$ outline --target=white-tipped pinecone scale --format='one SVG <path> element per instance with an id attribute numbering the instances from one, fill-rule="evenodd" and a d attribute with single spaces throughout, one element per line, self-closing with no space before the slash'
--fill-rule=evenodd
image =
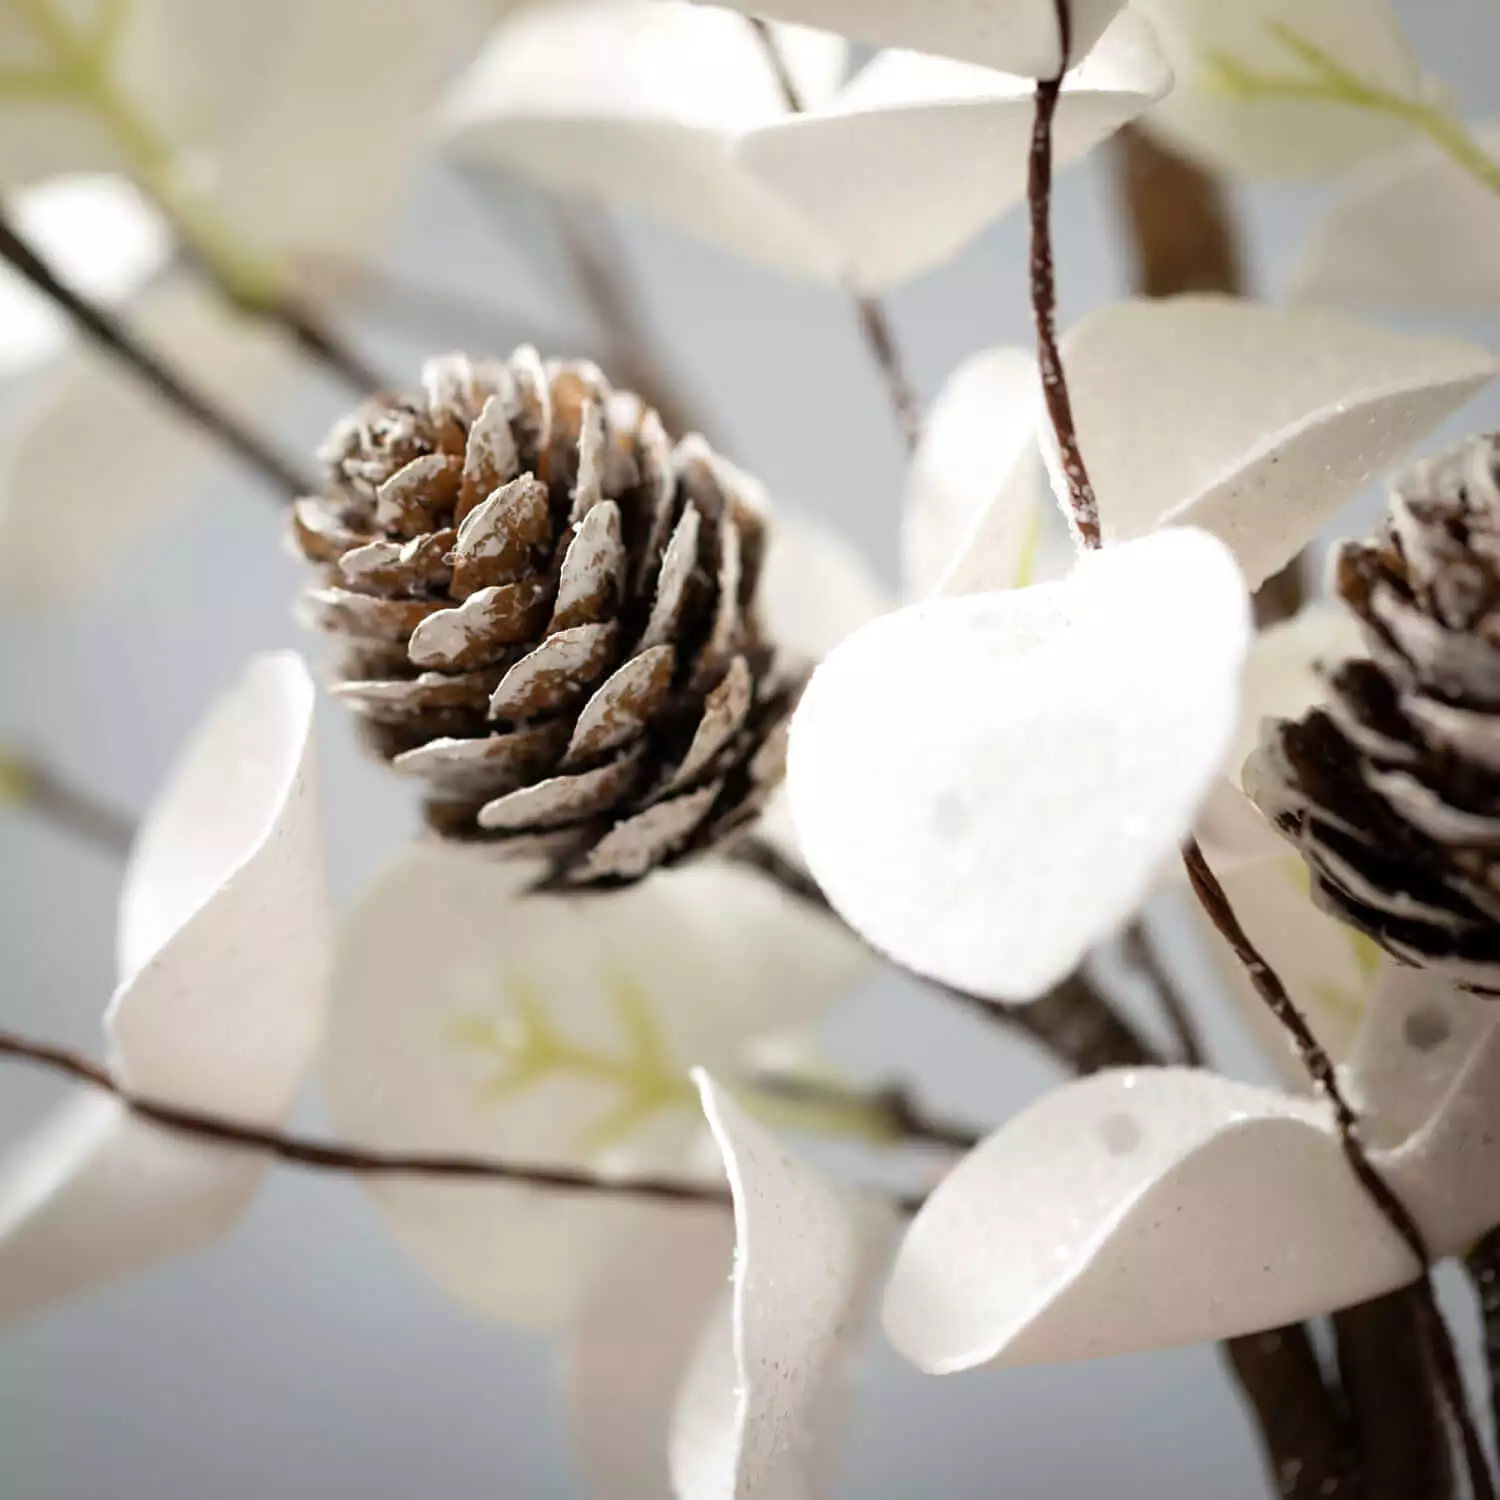
<path id="1" fill-rule="evenodd" d="M 1489 435 L 1416 467 L 1399 481 L 1378 534 L 1368 542 L 1344 544 L 1334 558 L 1334 587 L 1362 623 L 1368 658 L 1344 662 L 1327 673 L 1331 701 L 1298 721 L 1271 725 L 1247 772 L 1247 786 L 1264 812 L 1297 845 L 1311 870 L 1315 898 L 1331 913 L 1358 928 L 1403 962 L 1432 968 L 1467 988 L 1500 995 L 1500 436 Z"/>
<path id="2" fill-rule="evenodd" d="M 342 641 L 341 675 L 331 691 L 359 714 L 368 742 L 400 771 L 425 783 L 428 821 L 441 834 L 551 861 L 558 882 L 618 884 L 715 845 L 754 816 L 780 776 L 785 725 L 799 682 L 781 673 L 754 610 L 767 514 L 757 486 L 693 435 L 673 444 L 655 413 L 629 392 L 614 392 L 592 364 L 546 362 L 526 347 L 499 363 L 448 356 L 425 366 L 419 395 L 374 398 L 336 429 L 323 450 L 333 493 L 296 505 L 293 537 L 322 577 L 304 596 L 307 621 Z"/>

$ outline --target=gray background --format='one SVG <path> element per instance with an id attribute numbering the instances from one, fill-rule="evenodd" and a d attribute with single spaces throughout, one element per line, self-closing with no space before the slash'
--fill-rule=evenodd
<path id="1" fill-rule="evenodd" d="M 401 1260 L 356 1186 L 279 1172 L 236 1234 L 214 1248 L 7 1331 L 0 1341 L 0 1496 L 7 1500 L 244 1500 L 264 1496 L 375 1500 L 573 1495 L 579 1489 L 565 1449 L 547 1343 L 469 1320 Z M 287 613 L 299 572 L 280 547 L 278 515 L 227 469 L 202 486 L 201 504 L 88 610 L 0 622 L 0 734 L 32 743 L 124 805 L 142 807 L 212 694 L 254 650 L 301 643 Z M 1210 1350 L 1188 1350 L 1079 1366 L 926 1381 L 879 1350 L 860 1389 L 841 1486 L 846 1496 L 1061 1497 L 1252 1499 L 1263 1494 L 1246 1425 Z M 784 283 L 646 227 L 630 224 L 627 237 L 653 319 L 682 374 L 697 386 L 728 452 L 763 475 L 775 494 L 838 522 L 892 575 L 902 453 L 844 304 L 832 293 Z M 39 827 L 0 820 L 2 1022 L 94 1049 L 109 988 L 116 868 Z M 958 1108 L 996 1119 L 1049 1084 L 1046 1067 L 933 1000 L 887 980 L 848 1005 L 835 1026 L 841 1056 L 871 1069 L 906 1068 Z M 987 343 L 1027 339 L 1024 226 L 1014 214 L 956 264 L 893 298 L 894 318 L 925 393 L 960 358 Z M 386 255 L 426 280 L 520 310 L 555 304 L 466 188 L 434 170 L 419 186 Z M 403 792 L 356 755 L 338 714 L 322 715 L 327 818 L 336 881 L 344 898 L 412 825 Z M 1097 162 L 1069 173 L 1059 191 L 1060 280 L 1068 319 L 1125 290 L 1104 174 Z M 1461 89 L 1473 114 L 1493 108 L 1500 11 L 1494 0 L 1407 0 L 1398 6 L 1431 66 Z M 1261 287 L 1274 290 L 1318 200 L 1314 191 L 1276 191 L 1245 200 Z M 0 1079 L 0 1141 L 13 1140 L 59 1096 L 52 1083 L 13 1070 Z M 312 382 L 270 414 L 290 442 L 310 447 L 339 403 Z M 410 371 L 426 348 L 369 325 L 360 337 L 393 370 Z M 1255 1065 L 1227 1018 L 1213 1022 L 1222 1057 L 1244 1073 Z M 1441 325 L 1500 348 L 1500 322 L 1453 318 Z M 425 341 L 431 348 L 484 341 L 484 330 L 445 327 Z M 1500 416 L 1493 398 L 1458 424 L 1470 429 Z"/>

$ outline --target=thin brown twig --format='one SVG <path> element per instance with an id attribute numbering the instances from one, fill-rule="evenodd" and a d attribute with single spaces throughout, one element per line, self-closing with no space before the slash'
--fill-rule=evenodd
<path id="1" fill-rule="evenodd" d="M 316 1141 L 137 1096 L 126 1090 L 106 1068 L 71 1050 L 0 1029 L 0 1056 L 39 1067 L 99 1090 L 119 1100 L 134 1115 L 167 1130 L 226 1148 L 251 1151 L 306 1169 L 368 1177 L 419 1176 L 428 1179 L 475 1183 L 501 1183 L 561 1193 L 631 1196 L 665 1204 L 731 1206 L 729 1190 L 711 1183 L 659 1176 L 603 1176 L 584 1170 L 523 1165 L 486 1157 L 421 1153 L 390 1153 L 340 1143 Z M 921 1207 L 921 1198 L 894 1198 L 898 1209 L 911 1215 Z"/>
<path id="2" fill-rule="evenodd" d="M 923 426 L 922 407 L 906 368 L 887 309 L 879 299 L 850 286 L 848 292 L 865 342 L 880 375 L 908 451 L 914 451 L 920 442 Z M 759 17 L 748 18 L 771 70 L 788 113 L 795 115 L 807 113 L 807 102 L 789 66 L 770 23 Z"/>
<path id="3" fill-rule="evenodd" d="M 238 457 L 289 502 L 315 489 L 270 445 L 213 402 L 130 333 L 113 315 L 63 283 L 0 207 L 0 258 L 13 267 L 24 279 L 66 313 L 75 326 L 112 355 L 177 412 Z"/>
<path id="4" fill-rule="evenodd" d="M 1068 488 L 1071 523 L 1081 545 L 1096 549 L 1102 542 L 1098 505 L 1081 449 L 1056 331 L 1057 293 L 1051 222 L 1053 170 L 1053 127 L 1063 84 L 1063 73 L 1036 82 L 1035 113 L 1028 168 L 1028 199 L 1031 232 L 1030 275 L 1032 309 L 1043 392 Z M 1055 0 L 1064 69 L 1071 50 L 1072 27 L 1068 0 Z"/>
<path id="5" fill-rule="evenodd" d="M 1071 976 L 1038 1002 L 1022 1005 L 997 1001 L 906 971 L 913 979 L 990 1022 L 1000 1024 L 1032 1041 L 1074 1073 L 1087 1074 L 1111 1067 L 1129 1067 L 1158 1062 L 1147 1043 L 1082 974 Z M 813 877 L 771 843 L 753 835 L 736 842 L 728 857 L 759 872 L 793 897 L 838 921 L 842 921 Z"/>
<path id="6" fill-rule="evenodd" d="M 632 387 L 654 406 L 668 430 L 679 435 L 692 431 L 705 432 L 709 429 L 697 405 L 669 375 L 639 314 L 639 300 L 627 268 L 627 260 L 609 215 L 597 206 L 551 195 L 548 199 L 554 227 L 580 297 L 614 364 L 613 374 Z"/>
<path id="7" fill-rule="evenodd" d="M 1345 1096 L 1332 1063 L 1280 979 L 1249 938 L 1195 839 L 1188 839 L 1183 856 L 1188 876 L 1201 905 L 1236 955 L 1268 1009 L 1291 1038 L 1318 1093 L 1331 1108 L 1344 1157 L 1367 1195 L 1407 1246 L 1419 1266 L 1421 1280 L 1414 1288 L 1416 1305 L 1425 1330 L 1434 1372 L 1460 1439 L 1471 1491 L 1476 1500 L 1495 1500 L 1495 1488 L 1481 1438 L 1468 1401 L 1451 1333 L 1438 1308 L 1428 1272 L 1433 1259 L 1424 1235 L 1406 1206 L 1370 1162 L 1362 1142 L 1358 1116 Z"/>
<path id="8" fill-rule="evenodd" d="M 122 859 L 128 855 L 136 834 L 136 823 L 132 817 L 60 773 L 56 768 L 28 753 L 0 748 L 0 801 L 111 856 Z"/>
<path id="9" fill-rule="evenodd" d="M 1360 1470 L 1364 1500 L 1451 1500 L 1455 1476 L 1442 1396 L 1435 1386 L 1426 1339 L 1425 1318 L 1418 1289 L 1410 1287 L 1333 1315 L 1339 1376 L 1348 1401 L 1352 1432 L 1361 1459 Z"/>
<path id="10" fill-rule="evenodd" d="M 1201 1066 L 1206 1062 L 1207 1050 L 1201 1028 L 1190 1004 L 1170 970 L 1152 932 L 1144 921 L 1136 921 L 1126 932 L 1122 945 L 1124 959 L 1150 986 L 1166 1016 L 1176 1042 L 1180 1060 L 1190 1066 Z"/>
<path id="11" fill-rule="evenodd" d="M 1274 1012 L 1292 1032 L 1320 1088 L 1334 1103 L 1345 1154 L 1365 1189 L 1412 1248 L 1423 1274 L 1423 1315 L 1435 1367 L 1445 1399 L 1462 1438 L 1475 1500 L 1492 1500 L 1494 1488 L 1468 1407 L 1451 1340 L 1431 1297 L 1426 1245 L 1412 1218 L 1368 1162 L 1358 1140 L 1357 1122 L 1341 1093 L 1334 1072 L 1277 978 L 1250 942 L 1196 844 L 1191 840 L 1184 853 L 1193 887 Z M 1056 77 L 1038 81 L 1028 183 L 1031 230 L 1031 291 L 1038 352 L 1046 403 L 1068 485 L 1071 520 L 1080 544 L 1091 549 L 1103 544 L 1098 505 L 1081 448 L 1065 372 L 1056 335 L 1056 286 L 1051 224 L 1053 150 L 1052 131 L 1071 47 L 1072 30 L 1069 0 L 1053 0 L 1063 62 Z M 1275 1445 L 1285 1434 L 1256 1401 L 1262 1432 L 1279 1477 L 1289 1461 L 1303 1477 L 1311 1454 L 1278 1452 Z M 1341 1465 L 1325 1475 L 1326 1492 L 1337 1493 L 1349 1477 Z"/>

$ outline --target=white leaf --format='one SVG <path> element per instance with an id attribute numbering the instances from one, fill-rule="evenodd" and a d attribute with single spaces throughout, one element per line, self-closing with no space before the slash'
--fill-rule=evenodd
<path id="1" fill-rule="evenodd" d="M 521 894 L 536 871 L 489 863 L 469 850 L 421 845 L 401 856 L 363 896 L 345 928 L 336 965 L 324 1076 L 330 1114 L 340 1135 L 380 1148 L 467 1154 L 614 1173 L 679 1171 L 699 1123 L 686 1069 L 697 1060 L 731 1066 L 752 1039 L 812 1020 L 864 971 L 866 958 L 846 935 L 748 871 L 703 861 L 606 896 Z M 527 1324 L 554 1324 L 572 1316 L 620 1237 L 637 1221 L 641 1206 L 616 1199 L 498 1186 L 393 1180 L 369 1184 L 402 1248 L 449 1294 L 489 1316 Z"/>
<path id="2" fill-rule="evenodd" d="M 885 1327 L 899 1349 L 923 1369 L 945 1374 L 979 1365 L 1054 1362 L 1229 1337 L 1284 1325 L 1374 1298 L 1411 1281 L 1416 1261 L 1347 1165 L 1327 1106 L 1244 1086 L 1203 1072 L 1167 1069 L 1102 1075 L 1059 1090 L 991 1136 L 944 1181 L 917 1217 L 898 1258 L 885 1305 Z M 1369 1162 L 1410 1212 L 1435 1258 L 1458 1254 L 1500 1219 L 1500 1035 L 1493 1021 L 1475 1031 L 1445 1089 L 1420 1087 L 1432 1109 L 1423 1128 L 1394 1150 L 1369 1150 Z"/>
<path id="3" fill-rule="evenodd" d="M 284 1119 L 317 1044 L 322 1019 L 329 927 L 311 763 L 312 683 L 300 660 L 283 654 L 259 659 L 201 729 L 143 832 L 122 903 L 124 978 L 107 1015 L 115 1073 L 126 1087 L 151 1099 L 208 1110 L 261 1126 Z M 33 1308 L 162 1256 L 187 1250 L 227 1228 L 249 1201 L 268 1160 L 184 1140 L 144 1124 L 106 1098 L 71 1107 L 37 1137 L 0 1186 L 0 1307 L 13 1313 Z"/>
<path id="4" fill-rule="evenodd" d="M 916 53 L 886 52 L 877 57 L 828 107 L 746 132 L 737 151 L 737 160 L 821 233 L 854 283 L 872 292 L 886 289 L 949 260 L 993 220 L 1024 200 L 1035 107 L 1032 80 Z M 1055 122 L 1054 157 L 1059 166 L 1074 161 L 1165 94 L 1172 79 L 1147 26 L 1132 14 L 1120 17 L 1093 53 L 1068 76 Z"/>
<path id="5" fill-rule="evenodd" d="M 877 621 L 844 643 L 815 674 L 792 725 L 788 783 L 803 853 L 834 906 L 874 945 L 920 973 L 993 997 L 1029 999 L 1040 995 L 1137 909 L 1183 836 L 1219 771 L 1237 721 L 1241 665 L 1250 632 L 1243 584 L 1227 550 L 1200 532 L 1175 530 L 1084 558 L 1066 581 L 1023 590 L 930 601 Z"/>
<path id="6" fill-rule="evenodd" d="M 1170 1069 L 1101 1075 L 1054 1092 L 989 1138 L 940 1185 L 914 1222 L 898 1257 L 884 1307 L 885 1328 L 900 1351 L 929 1373 L 951 1373 L 990 1363 L 1041 1363 L 1095 1357 L 1226 1337 L 1285 1324 L 1382 1294 L 1412 1278 L 1412 1256 L 1363 1192 L 1346 1164 L 1323 1107 L 1197 1072 Z"/>
<path id="7" fill-rule="evenodd" d="M 829 247 L 810 226 L 733 163 L 730 150 L 741 132 L 783 117 L 787 110 L 773 70 L 749 24 L 734 15 L 661 0 L 566 0 L 523 10 L 504 21 L 443 106 L 439 127 L 448 146 L 462 159 L 521 172 L 548 187 L 641 210 L 668 224 L 786 272 L 831 278 L 839 271 Z M 831 93 L 843 71 L 845 48 L 838 38 L 785 29 L 777 34 L 784 55 L 809 104 L 818 105 Z"/>
<path id="8" fill-rule="evenodd" d="M 1290 560 L 1351 497 L 1493 379 L 1498 366 L 1483 349 L 1459 341 L 1398 336 L 1331 313 L 1281 310 L 1210 295 L 1156 302 L 1126 301 L 1106 307 L 1074 327 L 1062 348 L 1080 437 L 1098 497 L 1106 541 L 1138 537 L 1167 524 L 1189 524 L 1210 531 L 1231 546 L 1252 589 Z M 1053 435 L 1046 431 L 1042 444 L 1058 495 L 1065 494 Z"/>
<path id="9" fill-rule="evenodd" d="M 908 481 L 903 518 L 904 575 L 908 596 L 919 598 L 935 592 L 958 594 L 1024 586 L 1036 580 L 1030 574 L 1043 520 L 1038 505 L 1042 487 L 1037 434 L 1044 406 L 1036 361 L 1028 350 L 1000 347 L 972 357 L 952 374 L 929 412 Z"/>
<path id="10" fill-rule="evenodd" d="M 193 500 L 194 476 L 223 458 L 223 451 L 105 353 L 79 345 L 58 365 L 40 375 L 0 435 L 0 598 L 20 607 L 46 607 L 77 600 L 117 578 L 130 555 L 166 517 Z M 150 293 L 131 317 L 144 339 L 189 376 L 193 384 L 255 427 L 264 424 L 263 394 L 275 381 L 292 379 L 299 362 L 283 341 L 222 309 L 203 289 L 176 281 Z"/>
<path id="11" fill-rule="evenodd" d="M 1295 40 L 1311 44 L 1367 87 L 1421 100 L 1427 91 L 1417 60 L 1386 0 L 1149 0 L 1135 0 L 1135 7 L 1154 24 L 1179 84 L 1146 122 L 1172 144 L 1216 169 L 1255 176 L 1308 177 L 1334 173 L 1364 156 L 1387 149 L 1408 135 L 1410 126 L 1391 115 L 1339 102 L 1258 95 L 1247 98 L 1228 85 L 1223 75 L 1224 62 L 1264 78 L 1308 82 L 1318 76 L 1276 30 L 1284 27 Z"/>
<path id="12" fill-rule="evenodd" d="M 1349 1056 L 1346 1080 L 1367 1141 L 1379 1147 L 1398 1147 L 1427 1125 L 1448 1100 L 1451 1092 L 1500 1018 L 1492 1001 L 1460 990 L 1430 973 L 1384 960 Z"/>
<path id="13" fill-rule="evenodd" d="M 734 1227 L 731 1215 L 721 1208 L 656 1210 L 618 1248 L 589 1295 L 569 1335 L 565 1379 L 574 1450 L 597 1500 L 634 1500 L 671 1493 L 667 1436 L 677 1393 L 700 1336 L 705 1317 L 717 1304 L 733 1260 Z"/>
<path id="14" fill-rule="evenodd" d="M 1418 141 L 1367 163 L 1340 184 L 1331 207 L 1317 226 L 1293 278 L 1293 294 L 1304 301 L 1436 309 L 1484 309 L 1500 304 L 1500 263 L 1491 251 L 1500 236 L 1500 195 L 1428 141 Z M 1476 127 L 1476 143 L 1493 159 L 1500 160 L 1500 125 Z"/>
<path id="15" fill-rule="evenodd" d="M 938 5 L 929 0 L 767 0 L 722 0 L 738 9 L 819 27 L 883 46 L 911 48 L 985 65 L 1032 78 L 1055 76 L 1061 56 L 1054 0 L 946 0 Z M 1089 51 L 1121 8 L 1124 0 L 1071 0 L 1072 58 L 1077 59 Z"/>
<path id="16" fill-rule="evenodd" d="M 735 1203 L 736 1252 L 731 1294 L 708 1326 L 684 1381 L 672 1425 L 670 1455 L 674 1491 L 680 1500 L 758 1500 L 762 1497 L 809 1497 L 821 1492 L 827 1441 L 841 1405 L 842 1384 L 874 1279 L 882 1265 L 891 1224 L 889 1212 L 857 1202 L 793 1157 L 701 1070 L 695 1073 L 707 1117 L 724 1159 Z"/>

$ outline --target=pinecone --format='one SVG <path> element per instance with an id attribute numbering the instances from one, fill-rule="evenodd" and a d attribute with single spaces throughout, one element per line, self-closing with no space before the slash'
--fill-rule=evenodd
<path id="1" fill-rule="evenodd" d="M 756 487 L 693 435 L 672 446 L 657 415 L 630 392 L 613 392 L 592 364 L 547 362 L 525 347 L 503 362 L 477 363 L 452 355 L 426 365 L 419 396 L 377 396 L 335 429 L 321 454 L 331 470 L 333 494 L 297 504 L 292 531 L 300 551 L 323 571 L 304 599 L 308 622 L 344 643 L 335 693 L 359 715 L 368 742 L 398 770 L 426 783 L 428 822 L 441 834 L 551 861 L 558 883 L 615 885 L 712 846 L 753 817 L 781 774 L 785 725 L 799 684 L 779 669 L 753 609 L 763 551 L 764 507 Z"/>
<path id="2" fill-rule="evenodd" d="M 1328 911 L 1367 934 L 1398 960 L 1434 969 L 1468 989 L 1500 995 L 1500 435 L 1478 438 L 1414 469 L 1398 483 L 1379 531 L 1370 542 L 1344 544 L 1335 556 L 1334 587 L 1361 621 L 1369 659 L 1346 661 L 1327 673 L 1331 701 L 1297 721 L 1268 726 L 1245 781 L 1262 810 L 1299 848 L 1311 871 L 1315 899 Z"/>

